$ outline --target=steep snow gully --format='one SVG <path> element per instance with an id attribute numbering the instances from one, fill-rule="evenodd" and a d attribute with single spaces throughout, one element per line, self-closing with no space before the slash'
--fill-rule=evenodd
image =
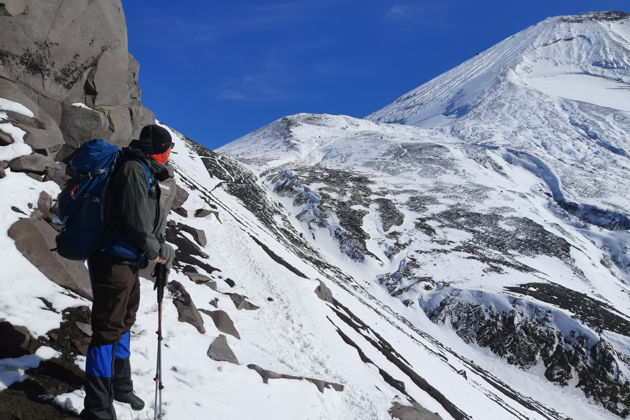
<path id="1" fill-rule="evenodd" d="M 610 419 L 630 416 L 630 200 L 623 187 L 630 175 L 628 95 L 621 94 L 630 84 L 630 16 L 614 11 L 546 19 L 413 91 L 365 119 L 319 114 L 286 116 L 214 152 L 168 127 L 176 144 L 171 161 L 174 180 L 161 186 L 176 193 L 169 209 L 166 239 L 177 251 L 164 306 L 164 419 L 499 419 Z M 61 39 L 93 21 L 102 22 L 94 49 L 81 49 L 76 72 L 61 72 L 65 51 L 53 43 L 45 47 L 56 60 L 43 62 L 39 80 L 24 69 L 16 45 L 38 46 L 40 41 L 22 39 L 0 47 L 0 259 L 3 268 L 0 291 L 0 418 L 57 419 L 76 418 L 82 407 L 85 356 L 90 337 L 90 289 L 84 264 L 70 263 L 49 252 L 59 225 L 54 198 L 65 182 L 68 157 L 83 139 L 99 136 L 120 144 L 153 116 L 138 103 L 137 64 L 126 52 L 126 38 L 102 60 L 126 60 L 119 73 L 107 75 L 95 57 L 101 41 L 125 29 L 121 3 L 114 0 L 87 3 L 81 13 L 62 15 L 50 31 Z M 153 418 L 156 306 L 150 269 L 141 272 L 142 299 L 131 341 L 135 389 L 149 404 L 139 413 L 115 402 L 119 419 Z M 16 1 L 0 7 L 0 31 L 40 19 L 71 0 L 58 0 L 21 9 Z"/>

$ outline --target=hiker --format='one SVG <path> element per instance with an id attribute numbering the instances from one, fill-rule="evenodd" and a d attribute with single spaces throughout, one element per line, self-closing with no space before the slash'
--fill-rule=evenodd
<path id="1" fill-rule="evenodd" d="M 133 140 L 128 147 L 123 149 L 119 163 L 112 175 L 103 208 L 105 230 L 108 234 L 108 245 L 89 257 L 88 264 L 93 292 L 92 319 L 92 337 L 87 356 L 86 367 L 86 394 L 81 419 L 116 419 L 112 400 L 130 404 L 132 410 L 141 410 L 144 406 L 143 400 L 134 393 L 130 364 L 130 330 L 135 321 L 140 299 L 139 270 L 151 263 L 170 265 L 174 256 L 174 249 L 166 243 L 161 232 L 166 217 L 165 210 L 160 208 L 160 182 L 170 177 L 165 165 L 174 146 L 168 130 L 156 125 L 148 125 L 142 129 L 138 140 Z"/>

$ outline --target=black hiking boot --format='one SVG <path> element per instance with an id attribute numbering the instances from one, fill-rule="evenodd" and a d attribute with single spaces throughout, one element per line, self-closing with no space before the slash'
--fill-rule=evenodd
<path id="1" fill-rule="evenodd" d="M 124 393 L 119 393 L 115 394 L 114 399 L 119 402 L 130 404 L 132 410 L 138 411 L 143 409 L 145 405 L 144 401 L 139 397 L 132 391 Z"/>

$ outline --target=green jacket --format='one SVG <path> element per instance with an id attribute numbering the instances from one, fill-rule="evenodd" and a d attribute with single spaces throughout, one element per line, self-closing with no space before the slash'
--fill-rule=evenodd
<path id="1" fill-rule="evenodd" d="M 120 262 L 144 267 L 148 261 L 154 259 L 159 255 L 160 243 L 165 241 L 160 232 L 165 220 L 166 212 L 160 208 L 160 197 L 161 193 L 159 182 L 169 177 L 166 167 L 153 160 L 145 153 L 132 145 L 123 149 L 122 160 L 110 181 L 105 207 L 105 223 L 111 239 L 110 244 L 101 251 L 120 260 Z"/>

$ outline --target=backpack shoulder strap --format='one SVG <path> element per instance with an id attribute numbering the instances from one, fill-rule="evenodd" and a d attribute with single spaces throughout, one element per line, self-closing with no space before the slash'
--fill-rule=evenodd
<path id="1" fill-rule="evenodd" d="M 145 171 L 146 178 L 147 182 L 147 191 L 150 191 L 156 183 L 156 181 L 151 172 L 148 166 L 142 159 L 136 158 L 129 158 L 131 159 L 127 159 L 127 161 L 134 161 L 140 163 L 143 168 Z"/>

